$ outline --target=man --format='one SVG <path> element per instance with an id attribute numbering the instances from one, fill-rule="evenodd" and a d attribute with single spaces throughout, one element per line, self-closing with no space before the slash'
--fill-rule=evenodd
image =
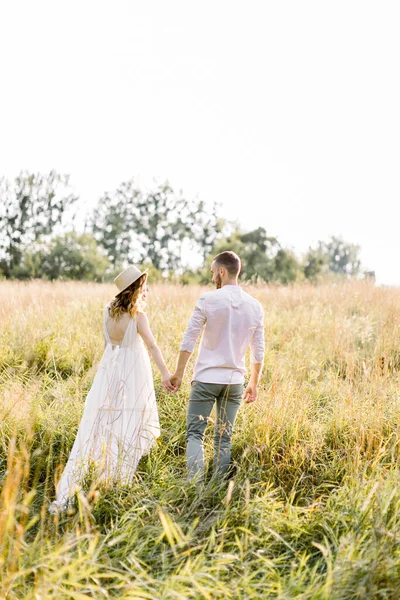
<path id="1" fill-rule="evenodd" d="M 204 469 L 203 436 L 207 425 L 207 420 L 216 401 L 216 416 L 214 438 L 214 472 L 225 475 L 230 465 L 231 438 L 236 415 L 243 395 L 246 403 L 255 402 L 258 394 L 258 384 L 261 372 L 264 354 L 264 339 L 263 308 L 259 302 L 240 288 L 238 278 L 241 268 L 240 258 L 233 252 L 227 251 L 216 256 L 211 266 L 212 280 L 217 289 L 202 295 L 197 302 L 181 344 L 176 372 L 170 380 L 176 390 L 180 387 L 187 363 L 200 333 L 204 331 L 194 371 L 187 415 L 187 462 L 189 478 L 203 479 Z M 249 344 L 251 348 L 251 373 L 249 382 L 243 394 L 244 378 L 246 371 L 244 357 Z"/>

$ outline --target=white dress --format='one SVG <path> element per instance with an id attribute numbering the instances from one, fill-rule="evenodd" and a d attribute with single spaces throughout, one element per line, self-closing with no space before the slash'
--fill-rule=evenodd
<path id="1" fill-rule="evenodd" d="M 87 396 L 84 410 L 75 441 L 56 491 L 56 499 L 49 508 L 52 513 L 65 507 L 80 487 L 81 480 L 92 466 L 96 479 L 110 483 L 129 483 L 137 467 L 140 458 L 150 450 L 160 433 L 160 429 L 150 361 L 148 354 L 142 339 L 138 333 L 136 318 L 130 318 L 122 342 L 118 345 L 112 344 L 106 325 L 108 318 L 108 306 L 104 308 L 103 325 L 106 346 L 91 388 Z"/>

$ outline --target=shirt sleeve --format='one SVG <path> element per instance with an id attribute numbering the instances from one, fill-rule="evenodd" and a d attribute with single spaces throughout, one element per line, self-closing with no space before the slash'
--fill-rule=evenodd
<path id="1" fill-rule="evenodd" d="M 197 340 L 204 327 L 206 322 L 205 305 L 205 300 L 203 296 L 198 299 L 196 304 L 185 333 L 180 347 L 180 351 L 186 351 L 192 353 L 194 349 Z"/>
<path id="2" fill-rule="evenodd" d="M 250 344 L 251 354 L 250 358 L 250 362 L 253 364 L 263 363 L 265 350 L 264 333 L 264 312 L 261 306 L 261 312 L 259 322 L 254 331 Z"/>

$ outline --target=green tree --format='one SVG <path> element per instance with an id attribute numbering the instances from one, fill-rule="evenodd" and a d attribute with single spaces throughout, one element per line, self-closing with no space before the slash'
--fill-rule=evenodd
<path id="1" fill-rule="evenodd" d="M 315 248 L 310 247 L 304 258 L 303 264 L 304 274 L 308 280 L 316 281 L 329 273 L 340 276 L 357 277 L 360 273 L 361 262 L 359 256 L 360 246 L 344 241 L 341 237 L 333 236 L 326 242 L 320 240 Z"/>
<path id="2" fill-rule="evenodd" d="M 303 262 L 304 277 L 307 279 L 315 282 L 328 272 L 328 266 L 329 258 L 326 252 L 323 247 L 322 242 L 319 242 L 317 248 L 310 247 L 305 256 Z"/>
<path id="3" fill-rule="evenodd" d="M 73 231 L 60 236 L 55 237 L 48 242 L 35 244 L 34 248 L 28 249 L 25 253 L 19 269 L 20 278 L 43 277 L 52 280 L 57 279 L 103 281 L 110 269 L 110 263 L 103 249 L 97 245 L 96 240 L 88 233 L 79 234 Z"/>
<path id="4" fill-rule="evenodd" d="M 196 201 L 192 207 L 192 225 L 191 230 L 193 237 L 194 246 L 196 246 L 205 260 L 212 250 L 217 241 L 221 239 L 226 231 L 230 228 L 230 224 L 224 219 L 218 216 L 218 205 L 214 203 L 210 212 L 203 201 Z"/>
<path id="5" fill-rule="evenodd" d="M 266 231 L 262 226 L 254 230 L 247 233 L 242 233 L 240 237 L 241 241 L 244 245 L 243 260 L 243 277 L 246 279 L 252 279 L 259 278 L 265 281 L 271 281 L 273 278 L 274 267 L 273 262 L 274 257 L 280 246 L 277 238 L 268 236 Z"/>
<path id="6" fill-rule="evenodd" d="M 301 265 L 297 257 L 293 251 L 280 247 L 272 261 L 272 280 L 278 281 L 285 285 L 300 279 L 302 275 Z"/>
<path id="7" fill-rule="evenodd" d="M 246 280 L 279 281 L 286 284 L 299 278 L 301 270 L 297 257 L 289 250 L 282 248 L 275 237 L 268 236 L 264 228 L 260 227 L 247 233 L 241 232 L 238 228 L 229 236 L 218 241 L 215 245 L 212 253 L 208 258 L 206 270 L 202 275 L 202 281 L 209 281 L 209 268 L 214 256 L 226 250 L 231 250 L 237 253 L 242 261 L 241 279 Z"/>
<path id="8" fill-rule="evenodd" d="M 357 276 L 360 272 L 361 262 L 359 256 L 360 246 L 346 242 L 340 237 L 332 236 L 328 242 L 321 244 L 327 256 L 329 270 L 334 273 L 351 277 Z"/>
<path id="9" fill-rule="evenodd" d="M 158 185 L 155 189 L 145 192 L 138 187 L 133 179 L 122 183 L 114 192 L 104 194 L 94 211 L 91 223 L 91 228 L 96 239 L 105 249 L 113 265 L 127 260 L 137 263 L 149 262 L 160 271 L 181 268 L 183 249 L 187 243 L 204 254 L 209 252 L 223 228 L 223 222 L 217 217 L 215 205 L 212 211 L 207 211 L 204 202 L 196 200 L 190 202 L 183 197 L 182 193 L 176 194 L 168 183 Z"/>
<path id="10" fill-rule="evenodd" d="M 12 182 L 3 177 L 0 182 L 0 267 L 7 278 L 18 272 L 24 251 L 28 246 L 40 238 L 51 234 L 64 223 L 64 219 L 78 198 L 71 188 L 68 175 L 62 175 L 53 170 L 49 174 L 33 173 L 22 171 Z"/>

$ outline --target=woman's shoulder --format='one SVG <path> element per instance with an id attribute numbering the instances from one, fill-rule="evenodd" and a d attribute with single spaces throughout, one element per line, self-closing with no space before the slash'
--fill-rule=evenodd
<path id="1" fill-rule="evenodd" d="M 136 321 L 139 332 L 146 330 L 149 328 L 149 322 L 147 314 L 143 311 L 142 310 L 136 312 Z"/>

